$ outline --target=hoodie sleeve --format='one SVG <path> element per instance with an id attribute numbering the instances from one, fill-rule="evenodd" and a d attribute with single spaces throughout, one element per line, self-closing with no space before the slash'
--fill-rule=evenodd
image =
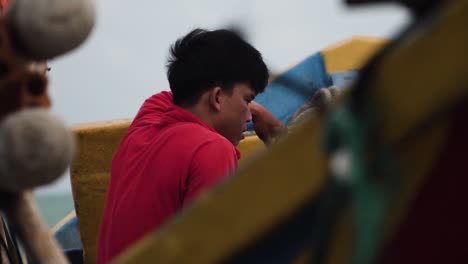
<path id="1" fill-rule="evenodd" d="M 0 0 L 0 14 L 3 14 L 5 11 L 7 5 L 9 1 L 10 0 Z"/>
<path id="2" fill-rule="evenodd" d="M 141 107 L 138 113 L 133 122 L 132 126 L 143 126 L 145 125 L 159 123 L 164 114 L 173 106 L 173 99 L 172 92 L 168 91 L 164 91 L 159 93 L 155 94 L 146 100 Z"/>
<path id="3" fill-rule="evenodd" d="M 183 200 L 183 206 L 185 206 L 200 194 L 200 193 L 221 182 L 236 170 L 238 159 L 235 149 L 230 142 L 222 140 L 214 140 L 202 145 L 195 153 L 190 166 L 190 172 L 185 184 L 185 194 Z"/>

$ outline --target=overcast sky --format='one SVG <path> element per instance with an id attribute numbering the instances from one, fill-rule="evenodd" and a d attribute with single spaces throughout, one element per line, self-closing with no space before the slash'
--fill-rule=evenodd
<path id="1" fill-rule="evenodd" d="M 215 29 L 236 25 L 244 30 L 247 38 L 262 54 L 267 64 L 272 71 L 280 70 L 334 43 L 357 35 L 391 37 L 396 33 L 408 22 L 409 16 L 405 9 L 392 5 L 379 5 L 365 8 L 359 7 L 349 8 L 340 0 L 289 0 L 285 1 L 263 0 L 176 0 L 169 1 L 149 0 L 129 1 L 117 0 L 97 0 L 97 22 L 91 35 L 83 45 L 71 52 L 50 62 L 50 93 L 53 100 L 53 111 L 63 118 L 68 125 L 86 122 L 133 117 L 144 99 L 156 92 L 169 89 L 164 70 L 169 46 L 177 39 L 196 27 Z M 68 176 L 64 176 L 54 185 L 41 188 L 40 193 L 63 191 L 71 191 Z"/>

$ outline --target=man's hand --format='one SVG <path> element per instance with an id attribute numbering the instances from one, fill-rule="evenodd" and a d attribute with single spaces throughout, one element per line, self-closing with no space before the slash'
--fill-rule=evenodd
<path id="1" fill-rule="evenodd" d="M 256 133 L 259 138 L 266 144 L 268 144 L 275 140 L 276 137 L 287 130 L 287 127 L 284 125 L 265 108 L 261 105 L 257 103 L 252 101 L 250 108 L 252 115 L 252 122 Z"/>

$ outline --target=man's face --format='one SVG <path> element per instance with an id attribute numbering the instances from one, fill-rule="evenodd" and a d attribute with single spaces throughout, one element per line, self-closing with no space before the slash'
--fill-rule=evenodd
<path id="1" fill-rule="evenodd" d="M 246 129 L 246 122 L 251 121 L 252 117 L 250 110 L 250 103 L 254 98 L 256 94 L 250 87 L 249 85 L 243 83 L 239 83 L 234 85 L 232 92 L 232 94 L 222 93 L 220 100 L 220 110 L 215 128 L 219 133 L 225 137 L 236 146 L 238 145 L 240 141 L 244 138 L 243 133 Z"/>

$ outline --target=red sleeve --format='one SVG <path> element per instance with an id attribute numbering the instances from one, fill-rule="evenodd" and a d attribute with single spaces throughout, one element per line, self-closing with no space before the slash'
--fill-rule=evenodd
<path id="1" fill-rule="evenodd" d="M 0 0 L 0 14 L 3 14 L 5 11 L 7 5 L 9 1 L 10 0 Z"/>
<path id="2" fill-rule="evenodd" d="M 220 182 L 237 169 L 237 156 L 234 148 L 232 144 L 226 141 L 220 140 L 214 140 L 207 143 L 200 147 L 194 155 L 190 168 L 190 174 L 186 183 L 186 190 L 183 202 L 184 207 L 195 198 L 201 192 L 215 185 Z"/>
<path id="3" fill-rule="evenodd" d="M 161 119 L 165 112 L 167 112 L 173 104 L 173 99 L 172 92 L 168 91 L 164 91 L 159 93 L 155 94 L 146 100 L 141 107 L 136 117 L 135 117 L 133 126 L 140 126 L 149 124 L 153 124 Z"/>

